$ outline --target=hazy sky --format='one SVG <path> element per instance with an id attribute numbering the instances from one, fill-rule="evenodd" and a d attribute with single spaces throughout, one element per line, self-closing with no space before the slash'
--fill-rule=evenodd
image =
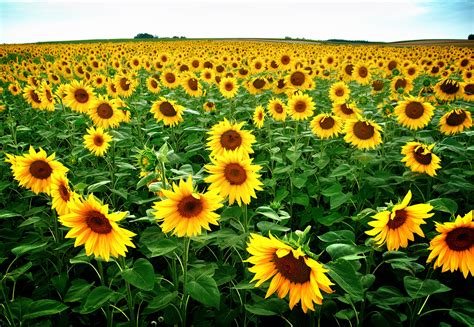
<path id="1" fill-rule="evenodd" d="M 69 1 L 61 0 L 39 1 L 12 1 L 0 0 L 0 43 L 20 43 L 45 41 L 120 38 L 130 38 L 142 32 L 165 37 L 179 36 L 194 37 L 256 37 L 283 38 L 287 36 L 321 40 L 333 38 L 378 41 L 391 41 L 427 38 L 457 38 L 466 39 L 469 34 L 474 34 L 474 0 L 433 1 L 425 0 L 370 0 L 361 2 L 348 0 L 325 1 L 317 0 L 245 0 L 241 1 L 229 0 L 210 0 L 126 1 Z"/>

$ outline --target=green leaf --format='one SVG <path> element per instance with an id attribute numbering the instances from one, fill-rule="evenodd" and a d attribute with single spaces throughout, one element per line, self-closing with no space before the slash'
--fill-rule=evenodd
<path id="1" fill-rule="evenodd" d="M 253 304 L 246 304 L 245 309 L 249 312 L 255 315 L 266 316 L 272 316 L 281 314 L 288 310 L 288 306 L 285 301 L 280 299 L 272 298 L 270 299 L 262 300 L 258 300 Z"/>
<path id="2" fill-rule="evenodd" d="M 81 309 L 81 314 L 87 314 L 92 312 L 100 308 L 107 301 L 114 295 L 114 292 L 106 286 L 100 286 L 95 288 L 90 292 L 85 301 Z"/>
<path id="3" fill-rule="evenodd" d="M 466 299 L 461 298 L 457 298 L 453 301 L 452 310 L 449 311 L 449 315 L 457 321 L 462 323 L 468 326 L 474 326 L 474 302 Z"/>
<path id="4" fill-rule="evenodd" d="M 332 212 L 332 213 L 326 216 L 318 217 L 315 221 L 321 224 L 326 226 L 330 226 L 345 219 L 345 217 L 338 212 Z"/>
<path id="5" fill-rule="evenodd" d="M 292 162 L 294 163 L 295 162 L 298 160 L 302 153 L 299 151 L 288 150 L 286 153 L 286 157 Z"/>
<path id="6" fill-rule="evenodd" d="M 41 250 L 45 247 L 46 247 L 48 243 L 46 242 L 38 242 L 36 243 L 31 244 L 27 244 L 21 245 L 16 247 L 11 250 L 13 254 L 15 254 L 17 256 L 21 256 L 21 255 L 31 251 L 32 252 L 40 251 Z"/>
<path id="7" fill-rule="evenodd" d="M 339 177 L 344 176 L 349 174 L 353 169 L 350 165 L 346 164 L 343 164 L 334 169 L 330 175 L 330 177 Z"/>
<path id="8" fill-rule="evenodd" d="M 299 204 L 306 207 L 309 206 L 309 198 L 307 194 L 303 193 L 298 193 L 298 194 L 293 196 L 293 200 L 295 204 Z"/>
<path id="9" fill-rule="evenodd" d="M 352 195 L 352 193 L 351 192 L 345 193 L 341 193 L 343 192 L 330 196 L 330 204 L 331 210 L 335 209 L 339 207 L 343 204 L 347 202 L 351 199 Z"/>
<path id="10" fill-rule="evenodd" d="M 24 320 L 37 318 L 39 317 L 51 315 L 59 313 L 67 309 L 68 306 L 58 301 L 54 300 L 46 299 L 42 299 L 44 300 L 39 300 L 32 303 L 29 309 L 28 313 L 23 316 Z"/>
<path id="11" fill-rule="evenodd" d="M 265 206 L 261 206 L 256 209 L 255 213 L 257 214 L 261 214 L 273 220 L 280 221 L 285 220 L 290 218 L 290 217 L 287 212 L 280 210 L 278 213 L 274 211 L 271 207 Z"/>
<path id="12" fill-rule="evenodd" d="M 139 258 L 134 264 L 132 269 L 126 269 L 122 271 L 122 277 L 127 281 L 134 286 L 138 288 L 146 291 L 150 291 L 153 289 L 155 281 L 154 269 L 151 263 L 147 260 L 143 258 Z"/>
<path id="13" fill-rule="evenodd" d="M 428 204 L 432 205 L 434 210 L 440 211 L 452 214 L 453 215 L 457 212 L 458 206 L 456 202 L 450 199 L 446 198 L 436 198 L 438 199 L 433 199 L 429 201 L 428 200 Z"/>
<path id="14" fill-rule="evenodd" d="M 90 289 L 92 286 L 92 284 L 90 284 L 86 281 L 82 279 L 75 279 L 74 281 L 73 279 L 71 286 L 68 290 L 65 297 L 64 298 L 64 302 L 77 302 L 82 300 L 88 294 Z"/>
<path id="15" fill-rule="evenodd" d="M 329 187 L 321 191 L 321 194 L 328 197 L 338 194 L 342 192 L 342 185 L 338 183 L 334 183 L 336 184 L 333 184 Z"/>
<path id="16" fill-rule="evenodd" d="M 338 259 L 335 261 L 331 262 L 326 265 L 329 270 L 328 274 L 342 289 L 356 301 L 363 299 L 363 289 L 361 281 L 354 268 L 352 264 L 347 261 L 343 259 Z"/>
<path id="17" fill-rule="evenodd" d="M 413 299 L 421 298 L 432 294 L 439 293 L 444 293 L 452 289 L 448 287 L 439 282 L 440 281 L 430 279 L 422 280 L 412 276 L 405 276 L 404 281 L 405 290 L 409 296 Z"/>
<path id="18" fill-rule="evenodd" d="M 330 245 L 326 247 L 326 251 L 330 254 L 331 258 L 334 260 L 341 258 L 348 260 L 357 260 L 361 258 L 359 255 L 370 251 L 370 248 L 360 245 L 358 246 L 350 244 L 340 243 L 330 244 Z"/>
<path id="19" fill-rule="evenodd" d="M 164 288 L 162 288 L 157 294 L 149 303 L 147 307 L 145 308 L 144 312 L 147 313 L 152 313 L 158 311 L 159 311 L 165 308 L 173 301 L 178 297 L 178 293 L 177 291 L 171 292 L 168 290 Z"/>
<path id="20" fill-rule="evenodd" d="M 17 213 L 7 210 L 0 210 L 0 219 L 15 217 L 21 217 L 21 214 Z"/>
<path id="21" fill-rule="evenodd" d="M 296 188 L 300 189 L 305 185 L 307 181 L 307 177 L 303 175 L 296 175 L 291 178 L 291 180 L 293 184 Z"/>
<path id="22" fill-rule="evenodd" d="M 24 265 L 15 269 L 7 274 L 6 276 L 10 278 L 11 280 L 15 281 L 33 266 L 32 262 L 29 262 Z"/>
<path id="23" fill-rule="evenodd" d="M 411 301 L 410 297 L 405 297 L 396 287 L 390 286 L 382 286 L 374 292 L 369 292 L 367 296 L 371 303 L 379 306 L 386 307 L 393 305 L 397 305 Z"/>
<path id="24" fill-rule="evenodd" d="M 160 177 L 160 175 L 154 172 L 147 175 L 140 179 L 136 186 L 137 189 L 143 186 L 148 184 L 154 180 Z"/>
<path id="25" fill-rule="evenodd" d="M 328 243 L 354 243 L 355 241 L 355 235 L 352 231 L 348 230 L 340 230 L 336 231 L 331 231 L 317 237 L 322 241 Z"/>
<path id="26" fill-rule="evenodd" d="M 262 221 L 257 223 L 257 227 L 261 232 L 265 234 L 269 232 L 287 232 L 291 229 L 289 228 L 272 222 Z"/>
<path id="27" fill-rule="evenodd" d="M 88 191 L 89 193 L 93 193 L 95 191 L 101 191 L 103 186 L 112 182 L 110 180 L 106 180 L 90 185 L 89 184 Z"/>
<path id="28" fill-rule="evenodd" d="M 209 275 L 209 268 L 201 269 L 203 268 L 196 268 L 188 271 L 187 293 L 195 300 L 205 305 L 213 307 L 219 309 L 220 301 L 220 293 L 216 283 L 212 276 L 214 272 Z"/>

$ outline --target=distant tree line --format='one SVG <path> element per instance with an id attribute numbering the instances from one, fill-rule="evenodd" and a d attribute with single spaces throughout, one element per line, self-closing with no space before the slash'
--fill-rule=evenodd
<path id="1" fill-rule="evenodd" d="M 365 40 L 353 40 L 337 39 L 328 39 L 327 42 L 331 42 L 348 43 L 370 43 L 369 41 Z"/>
<path id="2" fill-rule="evenodd" d="M 468 37 L 468 40 L 474 40 L 474 34 L 470 34 Z"/>
<path id="3" fill-rule="evenodd" d="M 136 39 L 148 39 L 159 38 L 158 36 L 147 33 L 139 33 L 133 38 Z M 171 38 L 176 39 L 184 39 L 187 37 L 183 36 L 174 36 Z M 168 39 L 171 37 L 164 37 L 162 38 Z"/>

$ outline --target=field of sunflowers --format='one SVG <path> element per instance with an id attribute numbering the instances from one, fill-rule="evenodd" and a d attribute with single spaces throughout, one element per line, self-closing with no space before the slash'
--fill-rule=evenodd
<path id="1" fill-rule="evenodd" d="M 0 46 L 0 325 L 5 326 L 255 326 L 474 326 L 474 169 L 474 147 L 471 115 L 474 107 L 474 48 L 361 46 L 241 41 L 154 41 Z"/>

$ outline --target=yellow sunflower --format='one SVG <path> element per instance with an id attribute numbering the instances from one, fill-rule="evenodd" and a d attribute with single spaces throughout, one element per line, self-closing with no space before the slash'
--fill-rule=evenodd
<path id="1" fill-rule="evenodd" d="M 462 98 L 466 101 L 473 102 L 474 100 L 474 82 L 465 82 L 461 83 L 461 90 Z"/>
<path id="2" fill-rule="evenodd" d="M 135 90 L 137 85 L 138 85 L 138 81 L 131 76 L 127 75 L 120 74 L 116 76 L 115 75 L 114 81 L 115 79 L 115 85 L 117 92 L 118 95 L 126 98 L 131 96 Z"/>
<path id="3" fill-rule="evenodd" d="M 387 249 L 390 251 L 397 250 L 401 247 L 405 249 L 408 245 L 408 240 L 414 241 L 414 233 L 424 238 L 424 233 L 419 226 L 426 223 L 424 219 L 429 218 L 435 214 L 429 212 L 434 208 L 429 204 L 424 204 L 408 205 L 412 197 L 411 191 L 408 191 L 402 202 L 396 205 L 389 211 L 382 211 L 373 216 L 374 221 L 367 223 L 374 228 L 365 233 L 371 236 L 375 236 L 374 239 L 379 246 L 387 243 Z"/>
<path id="4" fill-rule="evenodd" d="M 287 76 L 285 78 L 285 83 L 287 87 L 294 89 L 302 90 L 306 90 L 310 89 L 313 85 L 311 78 L 309 77 L 307 73 L 303 70 L 297 69 L 299 70 L 294 70 L 289 72 Z"/>
<path id="5" fill-rule="evenodd" d="M 52 178 L 51 188 L 52 208 L 55 209 L 58 215 L 63 215 L 69 213 L 70 211 L 67 205 L 70 201 L 79 197 L 79 195 L 71 190 L 69 186 L 69 181 L 65 175 L 53 175 Z"/>
<path id="6" fill-rule="evenodd" d="M 96 128 L 92 127 L 87 129 L 87 133 L 84 137 L 84 141 L 83 143 L 86 148 L 96 156 L 104 156 L 107 150 L 110 146 L 112 139 L 111 135 L 107 133 L 100 127 Z"/>
<path id="7" fill-rule="evenodd" d="M 203 108 L 206 112 L 210 112 L 216 110 L 216 105 L 215 103 L 211 101 L 208 101 L 203 104 Z"/>
<path id="8" fill-rule="evenodd" d="M 272 117 L 274 119 L 278 121 L 285 121 L 287 113 L 287 108 L 286 104 L 283 103 L 283 101 L 277 98 L 272 98 L 269 102 L 267 108 L 268 111 Z"/>
<path id="9" fill-rule="evenodd" d="M 148 90 L 153 93 L 158 93 L 160 92 L 160 88 L 158 80 L 155 77 L 151 76 L 147 78 L 146 83 Z"/>
<path id="10" fill-rule="evenodd" d="M 271 278 L 271 281 L 265 297 L 266 298 L 277 292 L 279 298 L 284 298 L 289 292 L 289 306 L 292 310 L 297 303 L 301 302 L 302 309 L 305 313 L 309 310 L 315 311 L 314 303 L 321 305 L 323 298 L 321 290 L 329 294 L 334 291 L 329 287 L 334 284 L 327 278 L 325 274 L 328 270 L 301 250 L 301 248 L 296 249 L 274 237 L 270 234 L 269 238 L 256 234 L 251 234 L 247 249 L 250 256 L 246 261 L 253 265 L 248 270 L 255 274 L 251 282 L 257 281 L 256 287 L 258 287 Z"/>
<path id="11" fill-rule="evenodd" d="M 404 100 L 398 103 L 394 110 L 395 115 L 396 114 L 398 123 L 407 128 L 414 130 L 418 129 L 423 128 L 428 125 L 434 113 L 434 107 L 428 102 L 424 102 L 422 98 L 410 96 Z"/>
<path id="12" fill-rule="evenodd" d="M 304 120 L 312 116 L 314 110 L 315 104 L 310 96 L 306 94 L 302 94 L 298 92 L 289 98 L 288 105 L 287 105 L 289 113 L 293 119 L 298 120 Z"/>
<path id="13" fill-rule="evenodd" d="M 39 95 L 42 103 L 40 107 L 42 109 L 50 111 L 54 111 L 55 109 L 55 101 L 51 87 L 45 82 L 43 82 L 39 90 Z"/>
<path id="14" fill-rule="evenodd" d="M 211 184 L 208 189 L 218 191 L 221 196 L 225 197 L 229 196 L 229 204 L 231 205 L 236 201 L 239 206 L 250 203 L 251 197 L 256 198 L 255 190 L 262 190 L 262 183 L 259 179 L 260 175 L 257 173 L 262 167 L 257 165 L 252 165 L 252 159 L 243 156 L 233 152 L 226 152 L 221 156 L 211 159 L 212 164 L 205 165 L 206 170 L 211 174 L 204 181 Z"/>
<path id="15" fill-rule="evenodd" d="M 165 69 L 162 73 L 160 77 L 161 82 L 165 87 L 172 88 L 170 89 L 175 88 L 180 85 L 180 81 L 178 76 L 176 72 L 170 69 Z"/>
<path id="16" fill-rule="evenodd" d="M 351 144 L 359 149 L 367 149 L 374 148 L 383 142 L 382 140 L 380 132 L 382 129 L 378 124 L 371 120 L 361 119 L 362 120 L 357 119 L 351 120 L 346 120 L 344 131 L 345 134 L 344 139 L 346 142 Z"/>
<path id="17" fill-rule="evenodd" d="M 473 212 L 472 210 L 463 217 L 458 215 L 454 222 L 447 222 L 443 224 L 436 223 L 436 230 L 439 234 L 431 240 L 429 249 L 431 252 L 427 260 L 428 263 L 436 259 L 433 268 L 442 267 L 442 272 L 460 270 L 466 279 L 469 274 L 474 277 L 474 231 Z"/>
<path id="18" fill-rule="evenodd" d="M 261 128 L 262 128 L 264 123 L 265 117 L 265 112 L 263 107 L 261 106 L 257 106 L 254 112 L 253 117 L 253 122 L 256 127 L 260 129 Z"/>
<path id="19" fill-rule="evenodd" d="M 326 113 L 322 113 L 314 117 L 310 124 L 313 133 L 317 136 L 322 139 L 330 138 L 338 135 L 342 133 L 343 125 L 343 121 L 340 117 Z"/>
<path id="20" fill-rule="evenodd" d="M 73 110 L 79 112 L 86 113 L 92 105 L 95 99 L 93 91 L 89 86 L 85 85 L 83 81 L 73 80 L 68 86 L 66 90 L 66 95 L 63 102 Z"/>
<path id="21" fill-rule="evenodd" d="M 40 94 L 39 89 L 33 86 L 26 86 L 23 90 L 23 96 L 28 103 L 30 104 L 33 109 L 40 109 L 42 105 L 42 102 L 40 96 Z"/>
<path id="22" fill-rule="evenodd" d="M 452 101 L 457 99 L 457 98 L 462 96 L 462 90 L 460 85 L 458 82 L 448 78 L 449 79 L 444 79 L 439 81 L 434 87 L 434 91 L 436 96 L 439 100 L 448 101 Z"/>
<path id="23" fill-rule="evenodd" d="M 350 94 L 350 90 L 349 88 L 344 82 L 340 81 L 335 83 L 330 87 L 329 92 L 329 97 L 332 102 L 337 104 L 342 103 L 346 103 L 349 98 Z"/>
<path id="24" fill-rule="evenodd" d="M 447 135 L 451 135 L 461 133 L 465 129 L 472 128 L 472 121 L 471 114 L 469 111 L 462 109 L 453 109 L 445 114 L 441 117 L 439 122 L 440 130 L 443 134 Z"/>
<path id="25" fill-rule="evenodd" d="M 154 102 L 150 110 L 150 112 L 154 114 L 155 119 L 158 121 L 163 121 L 165 126 L 173 126 L 177 125 L 184 120 L 182 116 L 184 109 L 183 107 L 175 103 L 174 101 L 165 99 L 166 98 L 161 97 L 160 100 Z"/>
<path id="26" fill-rule="evenodd" d="M 49 194 L 51 190 L 52 176 L 55 175 L 64 175 L 69 170 L 59 162 L 55 160 L 55 154 L 48 156 L 41 147 L 37 153 L 31 145 L 28 154 L 21 156 L 16 156 L 12 164 L 12 168 L 14 177 L 19 183 L 19 185 L 32 190 L 36 194 L 43 192 Z"/>
<path id="27" fill-rule="evenodd" d="M 181 84 L 182 86 L 185 90 L 187 94 L 194 97 L 198 97 L 202 95 L 203 91 L 202 92 L 202 87 L 197 77 L 193 74 L 186 74 L 181 80 Z"/>
<path id="28" fill-rule="evenodd" d="M 353 67 L 352 76 L 359 84 L 365 85 L 369 84 L 371 78 L 371 74 L 368 65 L 361 63 L 360 63 Z"/>
<path id="29" fill-rule="evenodd" d="M 418 142 L 409 142 L 402 147 L 401 153 L 405 155 L 400 162 L 405 162 L 405 165 L 413 172 L 425 173 L 432 177 L 436 175 L 436 170 L 442 167 L 440 165 L 440 158 L 432 152 L 433 147 L 434 149 L 434 144 L 430 145 L 429 146 Z"/>
<path id="30" fill-rule="evenodd" d="M 135 247 L 131 240 L 136 234 L 120 227 L 117 222 L 123 219 L 127 216 L 127 212 L 108 213 L 108 205 L 101 204 L 91 193 L 85 200 L 81 198 L 71 200 L 68 206 L 70 213 L 60 216 L 59 220 L 61 224 L 72 229 L 64 236 L 67 238 L 75 238 L 75 247 L 85 244 L 86 255 L 94 254 L 95 258 L 101 258 L 106 261 L 110 261 L 110 256 L 117 258 L 120 256 L 126 256 L 127 247 Z"/>
<path id="31" fill-rule="evenodd" d="M 123 116 L 119 110 L 118 111 L 117 105 L 115 100 L 110 100 L 104 96 L 99 96 L 94 102 L 89 109 L 88 114 L 91 119 L 96 126 L 107 129 L 111 127 L 114 128 L 118 126 L 122 120 Z"/>
<path id="32" fill-rule="evenodd" d="M 340 104 L 333 104 L 332 110 L 334 114 L 345 120 L 350 119 L 356 119 L 358 115 L 362 115 L 362 111 L 358 108 L 357 108 L 355 103 L 342 103 Z"/>
<path id="33" fill-rule="evenodd" d="M 188 237 L 200 235 L 203 229 L 210 231 L 209 224 L 218 225 L 219 215 L 213 212 L 223 206 L 221 203 L 223 199 L 216 190 L 211 190 L 205 193 L 199 193 L 193 188 L 191 176 L 186 182 L 181 178 L 178 184 L 173 183 L 173 190 L 162 190 L 163 195 L 167 199 L 154 203 L 153 207 L 156 211 L 153 214 L 160 223 L 160 227 L 164 233 L 172 232 L 172 234 L 181 237 L 186 236 Z"/>
<path id="34" fill-rule="evenodd" d="M 220 80 L 219 85 L 219 90 L 224 97 L 229 99 L 235 97 L 238 92 L 239 87 L 235 78 L 231 77 L 225 77 Z"/>
<path id="35" fill-rule="evenodd" d="M 226 152 L 234 152 L 245 157 L 254 152 L 251 145 L 256 142 L 255 136 L 250 131 L 242 130 L 245 122 L 237 123 L 232 123 L 224 118 L 224 120 L 213 126 L 208 133 L 210 136 L 207 143 L 208 147 L 211 151 L 210 157 L 220 157 Z"/>
<path id="36" fill-rule="evenodd" d="M 213 70 L 209 68 L 204 68 L 206 69 L 203 69 L 200 75 L 200 79 L 206 83 L 209 84 L 213 84 L 215 80 L 215 74 Z"/>
<path id="37" fill-rule="evenodd" d="M 9 90 L 11 94 L 15 96 L 21 93 L 21 87 L 17 84 L 19 83 L 13 83 L 8 86 L 8 90 Z"/>

